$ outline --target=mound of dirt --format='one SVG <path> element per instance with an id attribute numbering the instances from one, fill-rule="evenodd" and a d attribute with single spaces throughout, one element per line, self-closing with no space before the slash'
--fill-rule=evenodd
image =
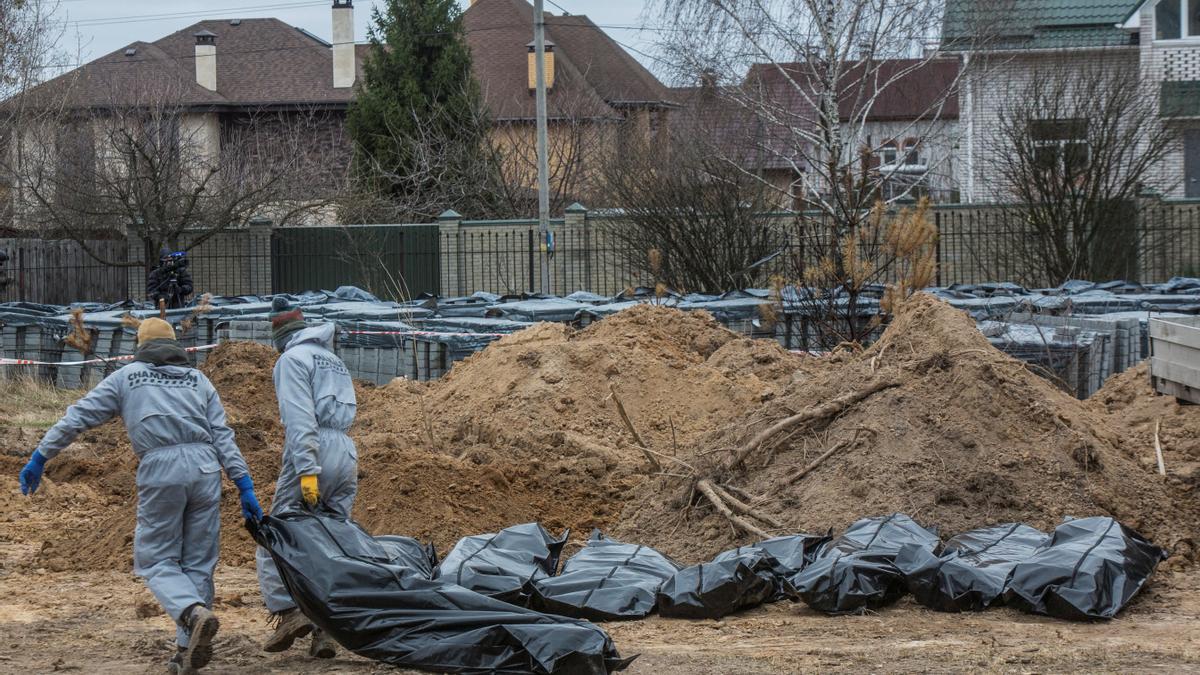
<path id="1" fill-rule="evenodd" d="M 397 458 L 381 463 L 405 491 L 372 493 L 366 480 L 357 517 L 377 531 L 419 532 L 442 546 L 463 536 L 538 518 L 551 529 L 570 528 L 582 537 L 593 527 L 613 527 L 625 502 L 639 491 L 649 471 L 644 455 L 631 442 L 612 398 L 613 388 L 643 441 L 658 453 L 681 452 L 751 406 L 777 392 L 803 360 L 781 349 L 772 349 L 728 331 L 708 315 L 646 305 L 631 308 L 578 332 L 559 324 L 540 324 L 502 339 L 460 363 L 442 380 L 424 385 L 398 379 L 380 390 L 368 390 L 360 402 L 356 433 L 369 448 L 387 445 Z M 740 372 L 733 363 L 759 363 L 759 371 Z M 426 459 L 412 468 L 412 456 Z"/>
<path id="2" fill-rule="evenodd" d="M 786 532 L 838 530 L 863 516 L 902 511 L 948 534 L 999 522 L 1022 521 L 1047 530 L 1067 516 L 1113 515 L 1164 545 L 1189 556 L 1198 516 L 1196 503 L 1157 475 L 1142 461 L 1149 447 L 1133 447 L 1122 438 L 1119 425 L 1093 403 L 1077 401 L 991 346 L 965 314 L 923 293 L 907 302 L 875 345 L 860 353 L 841 353 L 804 373 L 776 400 L 752 407 L 694 446 L 685 458 L 702 475 L 747 497 L 757 509 L 778 521 Z M 704 558 L 722 547 L 750 540 L 690 489 L 691 481 L 663 477 L 628 509 L 616 534 L 631 540 L 650 542 L 683 559 Z M 750 453 L 744 467 L 730 468 L 732 451 L 775 421 L 877 383 L 895 384 L 829 417 L 785 432 Z M 800 479 L 794 475 L 825 451 L 843 445 Z"/>
<path id="3" fill-rule="evenodd" d="M 1156 428 L 1163 451 L 1167 482 L 1185 491 L 1195 500 L 1197 486 L 1200 482 L 1200 406 L 1179 402 L 1173 397 L 1156 394 L 1151 385 L 1148 361 L 1109 379 L 1101 389 L 1088 400 L 1097 410 L 1107 415 L 1115 428 L 1121 430 L 1121 441 L 1128 454 L 1137 457 L 1145 468 L 1158 470 L 1154 454 L 1154 436 Z"/>
<path id="4" fill-rule="evenodd" d="M 360 455 L 360 491 L 354 517 L 374 532 L 404 534 L 432 541 L 444 550 L 460 537 L 532 520 L 585 537 L 592 527 L 610 528 L 650 472 L 643 454 L 632 445 L 611 398 L 612 385 L 645 442 L 659 453 L 683 453 L 731 419 L 781 392 L 806 360 L 771 345 L 742 338 L 718 325 L 709 315 L 656 307 L 637 307 L 577 332 L 558 324 L 540 324 L 501 340 L 456 366 L 445 379 L 429 384 L 398 380 L 383 388 L 358 383 L 359 415 L 352 432 Z M 119 421 L 83 436 L 49 471 L 52 482 L 66 486 L 84 485 L 105 495 L 86 520 L 65 511 L 45 536 L 71 569 L 129 567 L 134 523 L 136 462 Z M 248 343 L 226 343 L 211 353 L 203 368 L 218 390 L 265 507 L 273 494 L 283 440 L 271 376 L 276 355 L 269 347 Z M 252 564 L 254 547 L 243 527 L 231 485 L 223 507 L 222 563 L 236 565 Z"/>
<path id="5" fill-rule="evenodd" d="M 405 534 L 432 541 L 444 550 L 460 537 L 531 520 L 581 535 L 598 526 L 688 560 L 705 559 L 724 546 L 749 540 L 693 490 L 693 473 L 725 486 L 779 523 L 764 529 L 782 532 L 836 530 L 863 516 L 902 510 L 948 534 L 1008 520 L 1050 529 L 1065 516 L 1112 514 L 1187 558 L 1199 516 L 1190 473 L 1196 464 L 1200 409 L 1150 395 L 1143 368 L 1118 377 L 1089 402 L 1077 401 L 989 345 L 966 315 L 924 295 L 911 299 L 872 348 L 819 358 L 794 355 L 769 342 L 747 340 L 725 330 L 708 315 L 650 306 L 632 308 L 581 331 L 544 323 L 497 341 L 432 384 L 398 380 L 385 387 L 358 384 L 359 416 L 352 432 L 360 452 L 360 492 L 354 516 L 373 532 Z M 86 569 L 128 567 L 134 520 L 136 463 L 118 421 L 85 436 L 50 468 L 47 496 L 27 503 L 40 527 L 29 535 L 46 541 L 32 563 Z M 283 439 L 270 375 L 276 355 L 267 347 L 232 342 L 215 350 L 203 368 L 219 390 L 265 506 L 271 500 Z M 880 383 L 893 385 L 823 418 L 789 430 L 749 452 L 745 465 L 731 468 L 732 451 L 775 421 Z M 222 561 L 234 565 L 250 564 L 254 555 L 230 487 L 223 508 Z M 656 475 L 622 422 L 611 394 L 615 391 L 641 438 L 663 466 Z M 1167 452 L 1168 479 L 1156 475 L 1151 437 L 1156 420 Z M 835 452 L 800 479 L 794 473 L 834 446 Z M 16 456 L 0 459 L 5 471 L 20 469 Z"/>
<path id="6" fill-rule="evenodd" d="M 741 386 L 722 369 L 708 365 L 708 358 L 724 346 L 741 344 L 750 351 L 753 343 L 723 328 L 706 313 L 689 313 L 647 305 L 629 309 L 578 332 L 560 324 L 542 324 L 500 340 L 456 366 L 443 381 L 431 387 L 426 406 L 431 417 L 451 430 L 449 441 L 461 455 L 545 458 L 546 447 L 568 446 L 570 454 L 583 454 L 616 463 L 641 457 L 631 445 L 611 397 L 611 385 L 645 441 L 655 449 L 666 450 L 689 441 L 712 430 L 763 395 L 762 387 Z"/>

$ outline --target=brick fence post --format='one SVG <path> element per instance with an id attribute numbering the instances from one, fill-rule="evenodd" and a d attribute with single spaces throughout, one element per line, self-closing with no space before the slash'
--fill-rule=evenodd
<path id="1" fill-rule="evenodd" d="M 129 300 L 145 300 L 148 266 L 157 262 L 156 257 L 153 261 L 146 259 L 148 246 L 145 239 L 138 230 L 138 224 L 130 224 L 126 231 L 126 262 L 141 260 L 146 264 L 132 266 L 125 268 L 126 272 L 127 295 Z"/>
<path id="2" fill-rule="evenodd" d="M 273 222 L 268 218 L 261 216 L 254 216 L 248 222 L 248 240 L 246 249 L 250 254 L 248 262 L 250 266 L 247 274 L 248 288 L 244 293 L 254 295 L 274 294 L 273 262 L 274 263 L 272 246 Z"/>
<path id="3" fill-rule="evenodd" d="M 452 209 L 448 209 L 437 217 L 439 244 L 439 295 L 446 297 L 464 294 L 462 289 L 463 281 L 461 277 L 463 269 L 461 258 L 462 254 L 461 230 L 462 216 Z"/>
<path id="4" fill-rule="evenodd" d="M 567 207 L 564 215 L 563 244 L 567 244 L 559 250 L 558 255 L 567 255 L 575 257 L 583 265 L 572 265 L 567 268 L 574 272 L 574 278 L 562 279 L 564 292 L 575 290 L 597 292 L 593 287 L 592 266 L 593 254 L 590 229 L 588 221 L 588 211 L 586 207 L 577 202 Z"/>

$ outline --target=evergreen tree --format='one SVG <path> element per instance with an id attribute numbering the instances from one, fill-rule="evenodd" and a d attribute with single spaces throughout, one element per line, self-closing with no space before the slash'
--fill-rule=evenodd
<path id="1" fill-rule="evenodd" d="M 367 194 L 383 195 L 392 205 L 387 216 L 426 220 L 448 207 L 468 213 L 473 205 L 463 203 L 479 187 L 477 177 L 487 132 L 479 86 L 472 75 L 470 50 L 466 42 L 461 12 L 455 0 L 387 0 L 383 8 L 374 9 L 369 34 L 371 48 L 364 62 L 358 93 L 348 113 L 348 130 L 355 149 L 355 179 Z"/>

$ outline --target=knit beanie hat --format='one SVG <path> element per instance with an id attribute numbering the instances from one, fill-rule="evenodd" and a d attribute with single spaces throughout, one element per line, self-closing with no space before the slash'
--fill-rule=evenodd
<path id="1" fill-rule="evenodd" d="M 280 295 L 273 299 L 271 311 L 269 315 L 272 326 L 272 339 L 276 346 L 282 351 L 281 346 L 291 334 L 306 327 L 303 315 L 299 307 Z"/>
<path id="2" fill-rule="evenodd" d="M 140 346 L 149 340 L 163 339 L 176 340 L 176 335 L 174 329 L 169 323 L 162 319 L 158 318 L 148 318 L 141 321 L 137 333 L 137 344 Z"/>

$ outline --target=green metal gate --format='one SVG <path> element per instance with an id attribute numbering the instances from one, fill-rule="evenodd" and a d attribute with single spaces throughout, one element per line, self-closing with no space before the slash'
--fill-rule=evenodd
<path id="1" fill-rule="evenodd" d="M 411 298 L 423 293 L 439 294 L 439 242 L 437 225 L 373 225 L 367 226 L 281 228 L 274 231 L 272 238 L 272 290 L 277 293 L 291 293 L 309 290 L 331 290 L 343 285 L 354 285 L 385 299 L 397 300 Z"/>

